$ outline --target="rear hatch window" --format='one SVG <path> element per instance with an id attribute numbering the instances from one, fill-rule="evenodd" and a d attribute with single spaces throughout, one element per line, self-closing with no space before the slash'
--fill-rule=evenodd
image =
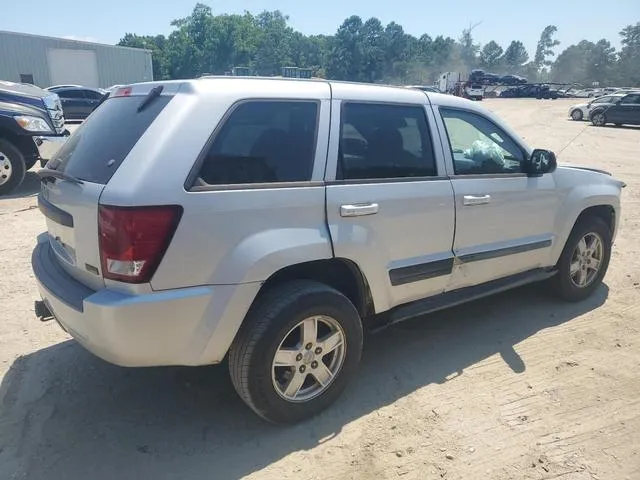
<path id="1" fill-rule="evenodd" d="M 124 96 L 108 99 L 88 117 L 57 153 L 49 168 L 54 168 L 84 181 L 106 185 L 143 134 L 173 97 L 169 96 L 158 96 L 143 106 L 145 96 Z"/>

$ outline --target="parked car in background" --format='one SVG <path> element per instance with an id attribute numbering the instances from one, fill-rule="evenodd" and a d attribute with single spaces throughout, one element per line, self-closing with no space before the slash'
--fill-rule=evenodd
<path id="1" fill-rule="evenodd" d="M 28 84 L 0 81 L 0 195 L 8 194 L 22 183 L 26 172 L 38 162 L 42 165 L 54 154 L 67 139 L 68 133 L 65 128 L 65 120 L 59 97 L 54 93 Z"/>
<path id="2" fill-rule="evenodd" d="M 505 75 L 501 77 L 500 76 L 499 82 L 506 85 L 520 85 L 525 84 L 527 83 L 527 79 L 523 77 L 517 75 L 513 75 L 509 74 L 510 75 Z"/>
<path id="3" fill-rule="evenodd" d="M 538 84 L 527 84 L 509 88 L 500 93 L 500 97 L 507 98 L 525 98 L 548 99 L 555 99 L 559 98 L 559 92 L 550 88 L 548 85 Z"/>
<path id="4" fill-rule="evenodd" d="M 240 397 L 260 416 L 275 423 L 297 422 L 315 415 L 333 403 L 357 372 L 366 329 L 378 328 L 532 282 L 546 281 L 551 293 L 569 302 L 584 300 L 596 292 L 605 277 L 619 220 L 622 182 L 607 173 L 587 167 L 557 166 L 554 152 L 532 148 L 502 120 L 476 103 L 453 96 L 378 85 L 319 81 L 219 77 L 132 85 L 110 97 L 74 134 L 47 168 L 38 172 L 43 184 L 37 200 L 49 230 L 38 237 L 31 262 L 42 300 L 34 304 L 37 317 L 57 322 L 83 346 L 109 362 L 125 366 L 208 365 L 228 361 L 231 380 Z"/>
<path id="5" fill-rule="evenodd" d="M 469 83 L 464 86 L 464 96 L 469 99 L 479 101 L 483 100 L 484 94 L 484 88 L 482 84 Z"/>
<path id="6" fill-rule="evenodd" d="M 104 90 L 85 87 L 71 86 L 58 86 L 54 87 L 49 87 L 48 90 L 57 94 L 60 99 L 66 120 L 84 120 L 100 103 L 103 98 L 108 92 Z"/>
<path id="7" fill-rule="evenodd" d="M 640 88 L 630 88 L 626 89 L 619 89 L 614 93 L 621 94 L 640 93 Z"/>
<path id="8" fill-rule="evenodd" d="M 619 101 L 624 96 L 619 94 L 607 95 L 593 99 L 590 102 L 575 104 L 570 107 L 568 113 L 571 118 L 575 121 L 590 120 L 590 111 L 596 106 L 603 105 L 611 105 Z"/>
<path id="9" fill-rule="evenodd" d="M 631 93 L 626 95 L 622 95 L 618 100 L 608 104 L 599 104 L 591 108 L 590 115 L 590 119 L 595 126 L 604 126 L 610 123 L 619 126 L 626 124 L 631 125 L 640 125 L 640 93 Z"/>
<path id="10" fill-rule="evenodd" d="M 483 79 L 482 78 L 482 83 L 486 85 L 495 85 L 499 83 L 501 78 L 498 74 L 490 73 L 485 73 Z"/>

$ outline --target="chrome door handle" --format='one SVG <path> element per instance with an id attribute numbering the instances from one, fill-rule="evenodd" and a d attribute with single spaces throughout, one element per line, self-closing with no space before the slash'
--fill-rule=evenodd
<path id="1" fill-rule="evenodd" d="M 362 204 L 354 204 L 342 205 L 340 208 L 340 213 L 341 217 L 351 217 L 371 215 L 378 213 L 379 207 L 377 203 L 364 203 Z"/>
<path id="2" fill-rule="evenodd" d="M 468 206 L 481 205 L 490 203 L 491 199 L 491 195 L 465 195 L 463 198 L 463 205 Z"/>

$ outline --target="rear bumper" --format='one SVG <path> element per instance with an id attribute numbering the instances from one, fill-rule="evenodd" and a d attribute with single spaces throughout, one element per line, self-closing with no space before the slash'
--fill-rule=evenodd
<path id="1" fill-rule="evenodd" d="M 55 154 L 65 143 L 69 136 L 37 136 L 33 138 L 40 157 L 42 166 L 55 155 Z"/>
<path id="2" fill-rule="evenodd" d="M 60 325 L 84 347 L 99 357 L 113 364 L 124 366 L 198 365 L 217 363 L 223 359 L 246 313 L 242 306 L 249 299 L 249 304 L 259 287 L 252 284 L 193 287 L 136 295 L 127 294 L 109 289 L 94 291 L 74 279 L 61 267 L 45 235 L 41 235 L 32 255 L 32 265 L 42 299 Z"/>

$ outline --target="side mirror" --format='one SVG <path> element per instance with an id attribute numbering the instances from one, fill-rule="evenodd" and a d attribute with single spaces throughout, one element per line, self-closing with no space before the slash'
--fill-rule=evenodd
<path id="1" fill-rule="evenodd" d="M 552 172 L 556 169 L 557 165 L 555 154 L 551 150 L 535 149 L 526 162 L 526 173 L 532 176 L 537 176 Z"/>

